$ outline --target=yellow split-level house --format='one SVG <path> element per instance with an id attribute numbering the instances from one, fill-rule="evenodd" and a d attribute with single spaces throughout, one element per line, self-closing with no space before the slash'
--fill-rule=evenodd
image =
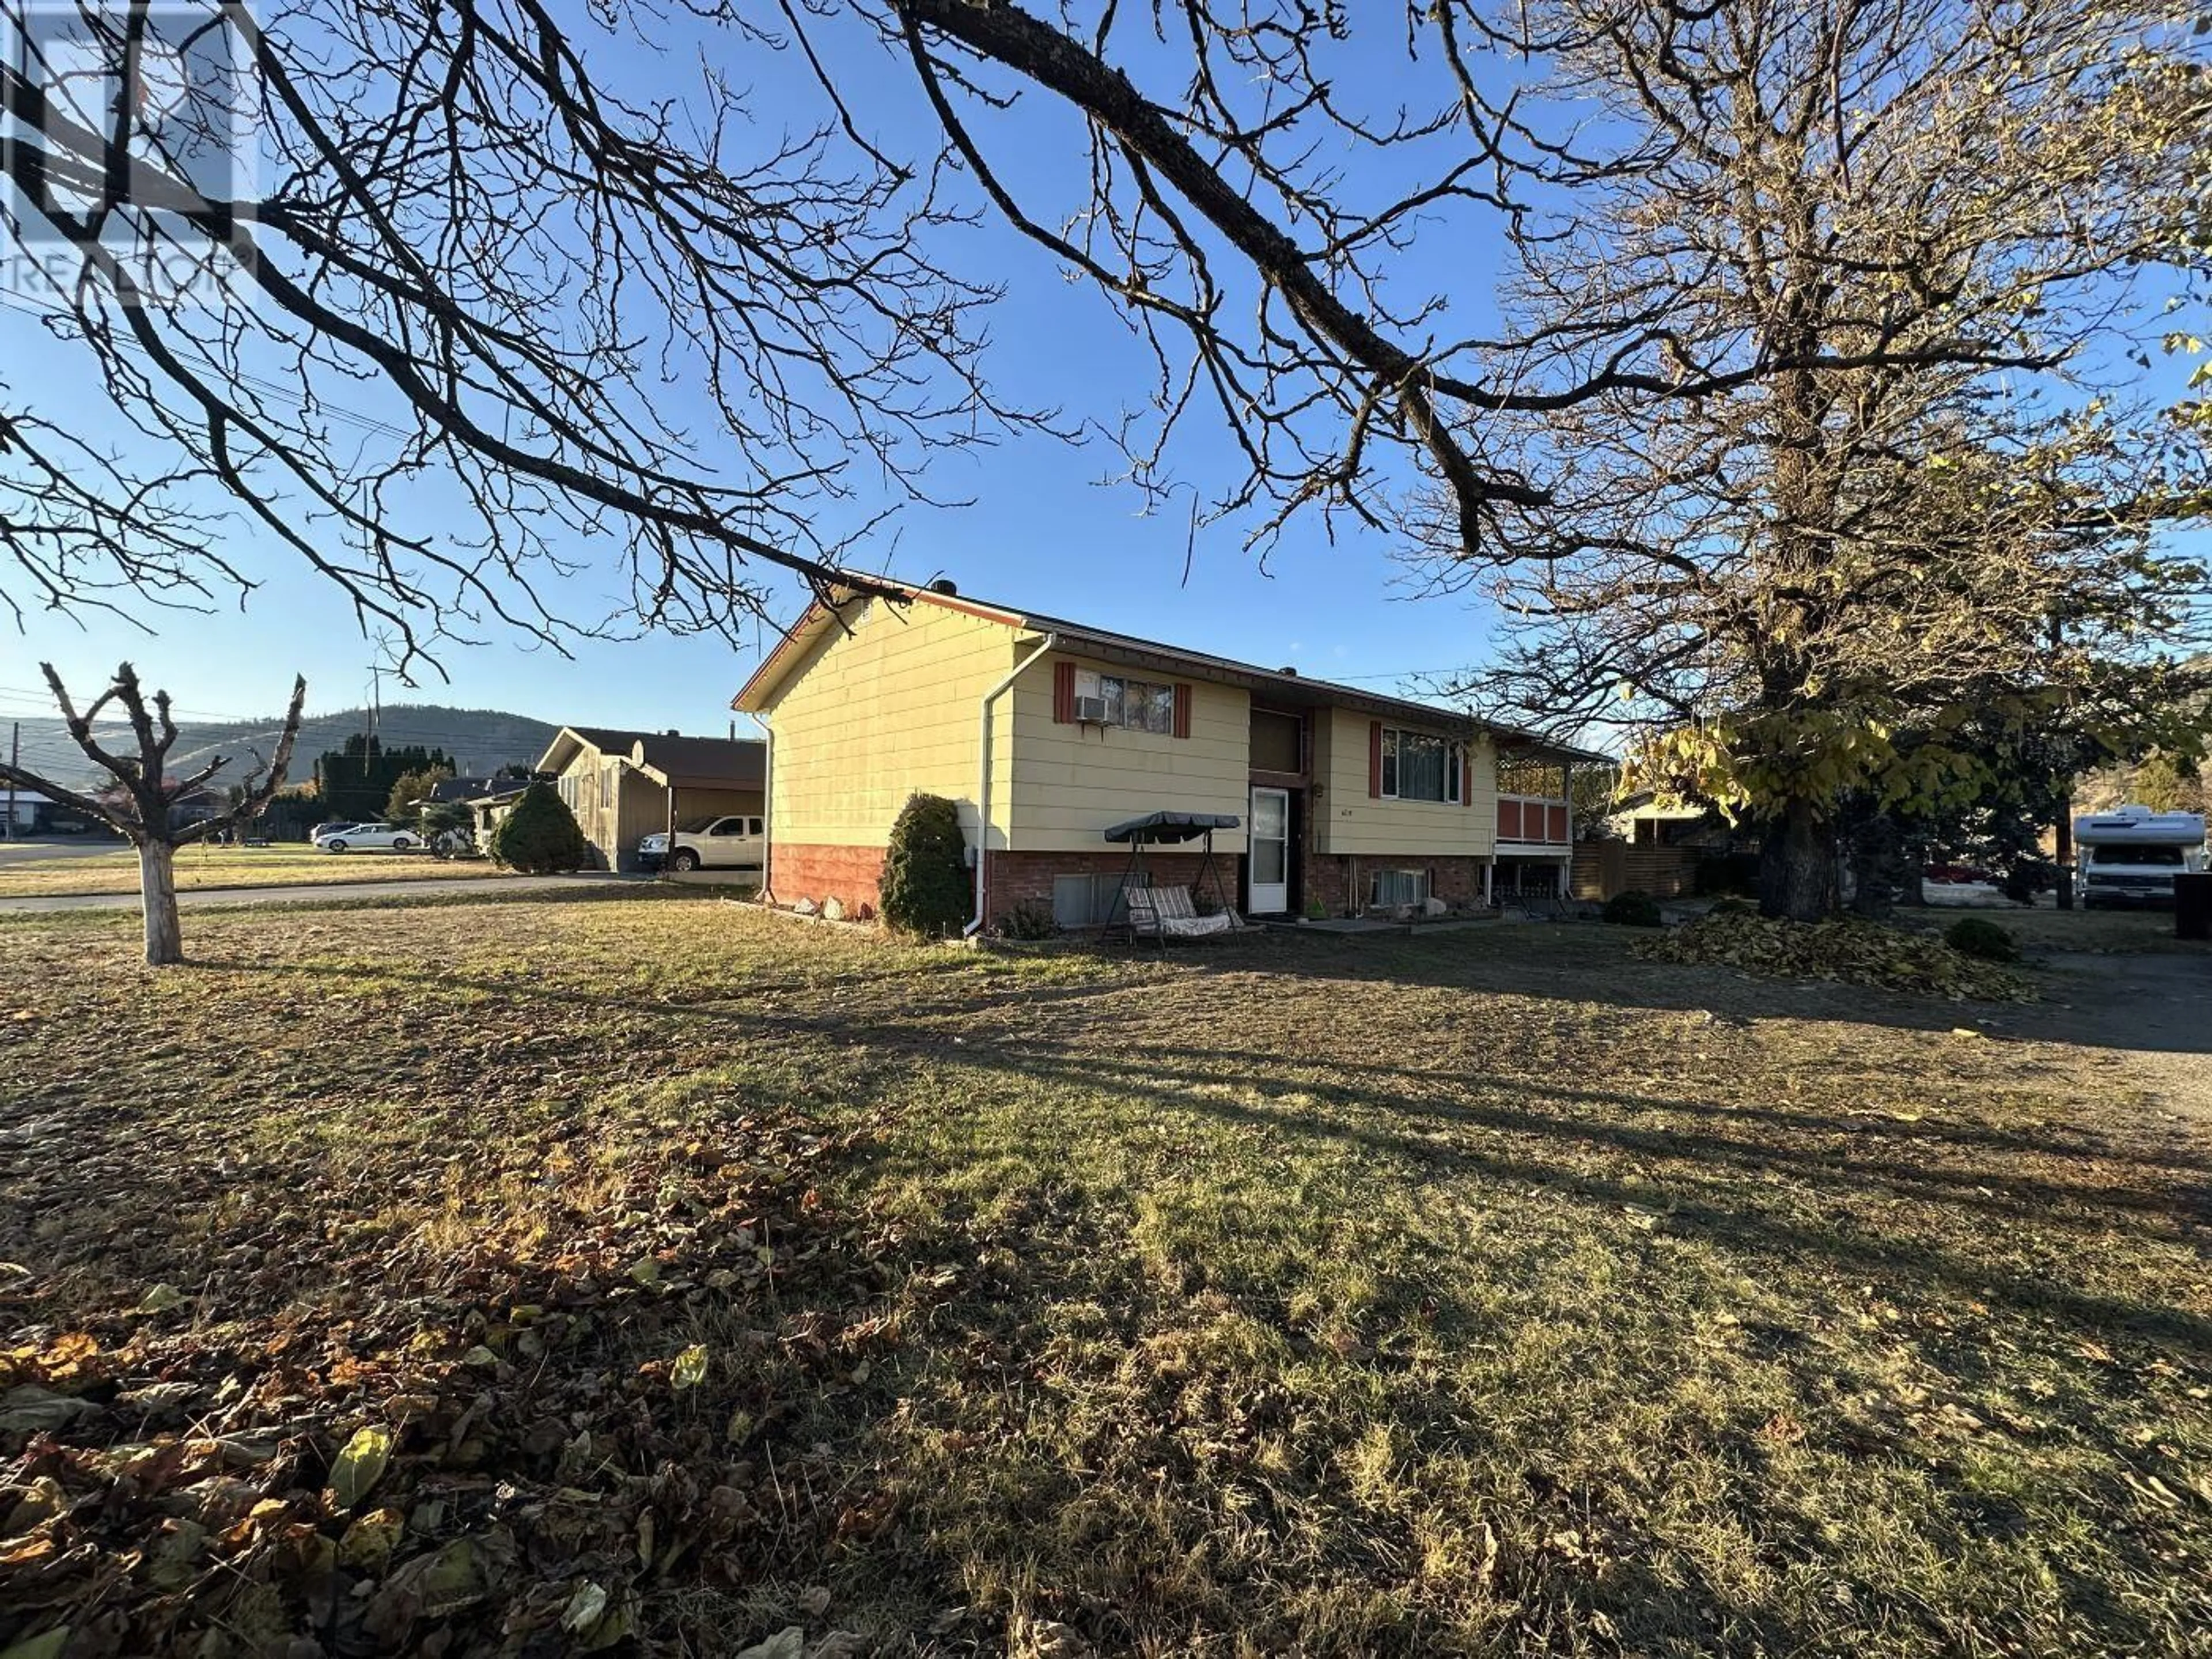
<path id="1" fill-rule="evenodd" d="M 1221 902 L 1252 915 L 1340 915 L 1436 900 L 1457 909 L 1487 903 L 1503 890 L 1564 893 L 1572 841 L 1568 769 L 1607 758 L 1454 712 L 963 597 L 949 582 L 918 587 L 868 577 L 811 605 L 733 700 L 768 729 L 769 891 L 781 902 L 836 898 L 854 915 L 876 903 L 888 832 L 902 804 L 918 791 L 958 802 L 976 880 L 975 926 L 994 926 L 1020 907 L 1048 908 L 1062 927 L 1097 926 L 1112 918 L 1130 853 L 1103 839 L 1108 827 L 1159 810 L 1235 817 L 1214 839 Z M 1175 850 L 1148 858 L 1154 884 L 1194 882 L 1200 854 Z"/>

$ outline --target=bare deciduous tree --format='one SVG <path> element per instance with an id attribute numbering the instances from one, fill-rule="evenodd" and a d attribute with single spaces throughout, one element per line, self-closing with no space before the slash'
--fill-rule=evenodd
<path id="1" fill-rule="evenodd" d="M 264 765 L 257 752 L 249 769 L 239 778 L 227 809 L 182 824 L 175 821 L 177 807 L 219 777 L 231 763 L 228 757 L 216 757 L 185 776 L 171 777 L 165 767 L 178 735 L 167 690 L 155 692 L 149 708 L 135 669 L 127 661 L 118 667 L 110 685 L 81 713 L 52 664 L 40 665 L 71 737 L 83 754 L 115 780 L 113 787 L 93 793 L 66 786 L 38 773 L 0 763 L 0 780 L 33 791 L 112 827 L 137 848 L 140 865 L 145 960 L 152 966 L 174 965 L 184 960 L 173 866 L 175 851 L 260 816 L 285 781 L 301 716 L 307 683 L 298 677 L 273 753 Z M 129 720 L 137 746 L 136 754 L 117 754 L 100 741 L 94 724 L 112 702 Z"/>
<path id="2" fill-rule="evenodd" d="M 811 131 L 757 120 L 738 76 L 769 67 L 780 43 L 732 7 L 714 43 L 736 59 L 671 77 L 604 72 L 617 47 L 651 62 L 674 24 L 646 7 L 551 8 L 536 0 L 398 0 L 392 3 L 0 0 L 6 164 L 18 199 L 0 238 L 21 304 L 82 354 L 112 414 L 93 423 L 84 381 L 50 391 L 0 369 L 0 567 L 10 597 L 71 606 L 121 588 L 185 605 L 246 579 L 224 550 L 243 526 L 342 586 L 365 623 L 392 630 L 404 665 L 426 641 L 493 624 L 556 642 L 605 619 L 562 611 L 560 585 L 601 547 L 618 548 L 635 620 L 679 629 L 731 629 L 759 611 L 763 564 L 814 578 L 892 501 L 915 494 L 933 452 L 1040 418 L 997 398 L 976 362 L 991 284 L 960 281 L 932 262 L 933 233 L 962 222 L 934 166 L 905 167 L 828 116 Z"/>

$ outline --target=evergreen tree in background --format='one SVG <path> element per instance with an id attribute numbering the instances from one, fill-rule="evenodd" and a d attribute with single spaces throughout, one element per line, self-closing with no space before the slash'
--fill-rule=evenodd
<path id="1" fill-rule="evenodd" d="M 411 773 L 433 770 L 449 776 L 457 769 L 443 749 L 411 744 L 386 748 L 374 734 L 358 733 L 348 738 L 342 750 L 325 751 L 316 762 L 315 775 L 329 817 L 354 823 L 381 818 L 400 779 Z"/>
<path id="2" fill-rule="evenodd" d="M 542 874 L 575 871 L 590 860 L 590 848 L 572 812 L 550 785 L 542 781 L 532 783 L 490 835 L 487 850 L 495 863 L 527 873 Z"/>

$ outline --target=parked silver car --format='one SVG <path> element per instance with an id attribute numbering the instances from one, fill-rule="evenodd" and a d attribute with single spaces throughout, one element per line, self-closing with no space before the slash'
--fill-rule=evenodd
<path id="1" fill-rule="evenodd" d="M 315 843 L 326 853 L 342 854 L 350 850 L 389 850 L 401 853 L 419 849 L 423 844 L 422 837 L 416 831 L 372 823 L 345 827 Z"/>

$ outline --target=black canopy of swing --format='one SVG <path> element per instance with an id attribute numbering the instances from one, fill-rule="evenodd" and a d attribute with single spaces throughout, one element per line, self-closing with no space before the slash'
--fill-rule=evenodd
<path id="1" fill-rule="evenodd" d="M 1180 843 L 1212 834 L 1216 830 L 1237 829 L 1242 822 L 1237 816 L 1162 810 L 1117 823 L 1103 830 L 1103 838 L 1109 842 L 1148 845 Z"/>

